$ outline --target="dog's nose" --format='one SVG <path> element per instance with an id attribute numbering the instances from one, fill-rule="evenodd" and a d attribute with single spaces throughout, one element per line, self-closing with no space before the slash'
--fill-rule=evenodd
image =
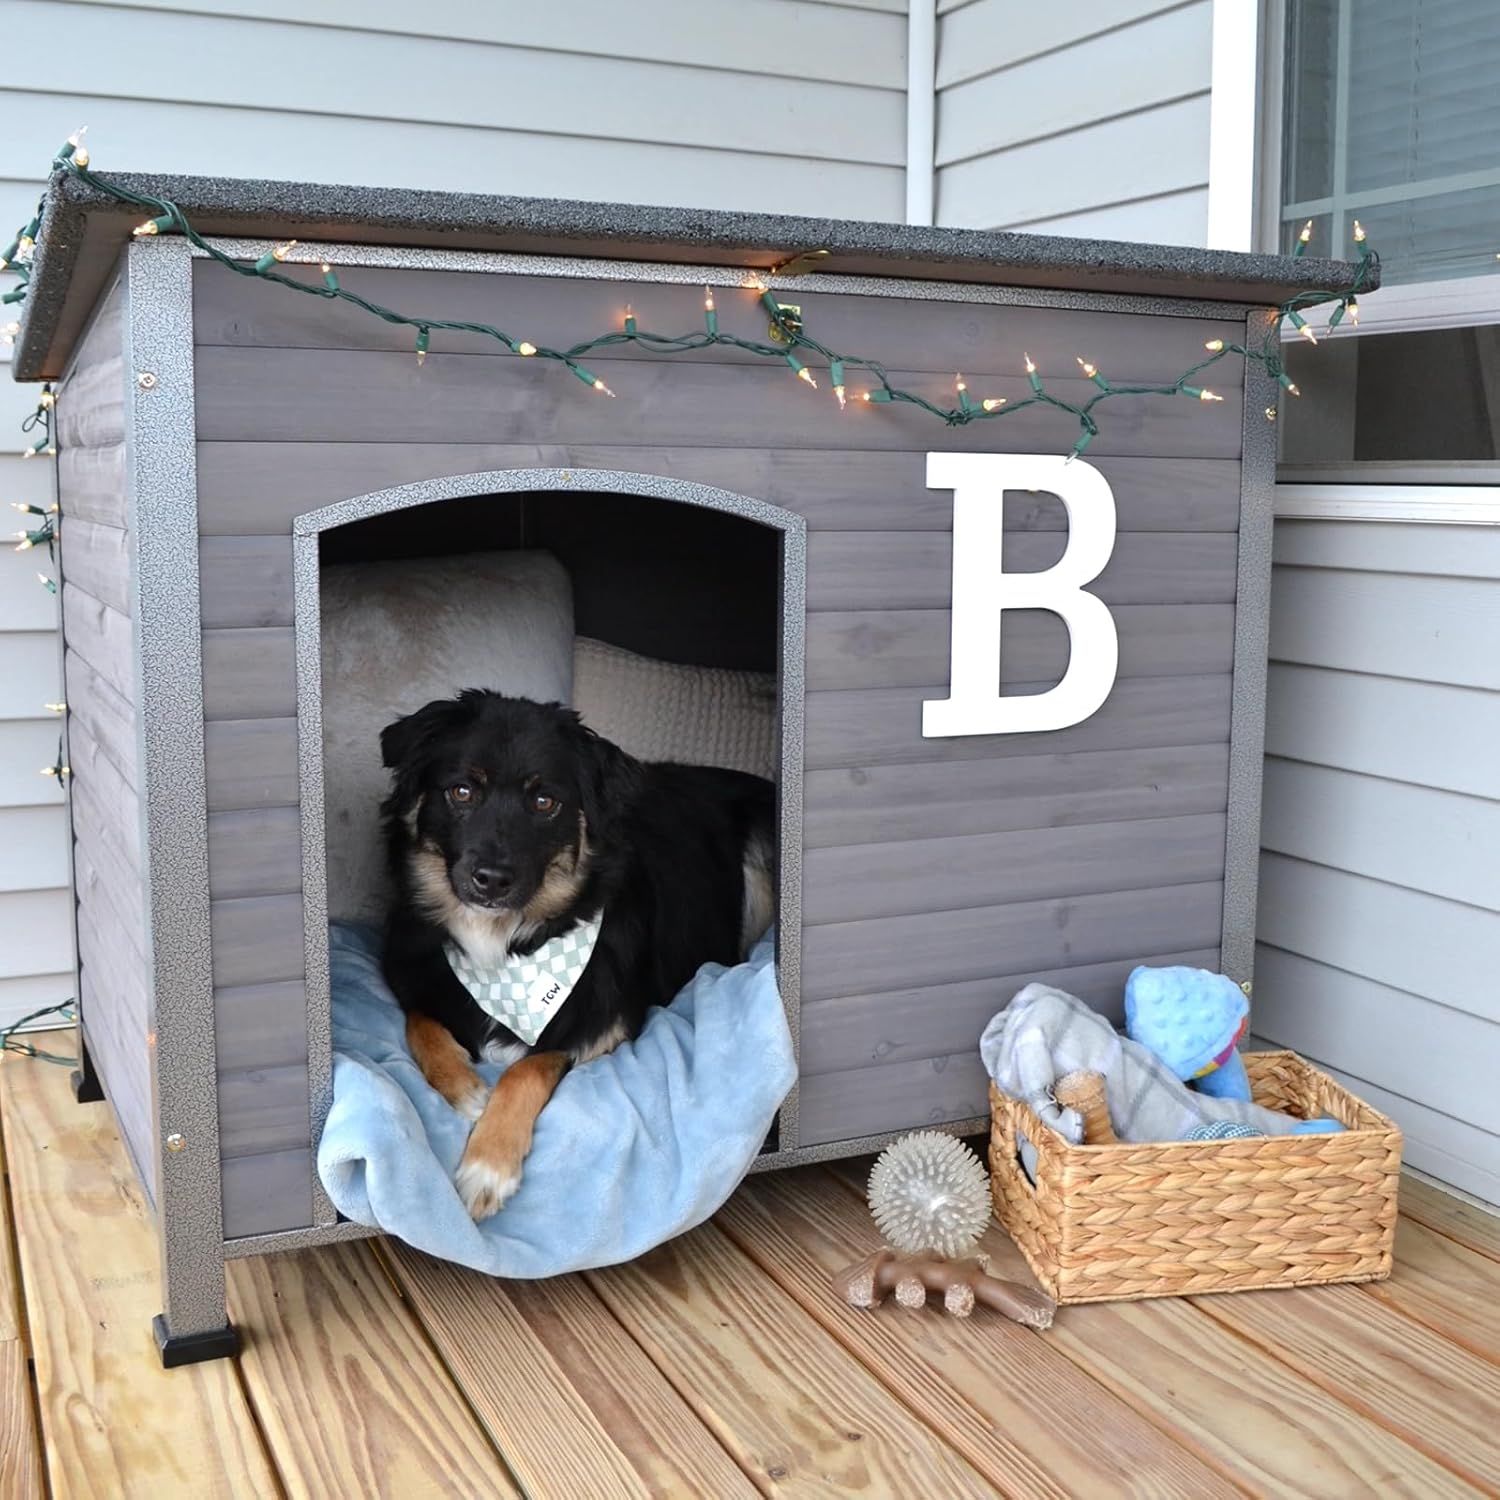
<path id="1" fill-rule="evenodd" d="M 470 883 L 477 894 L 485 898 L 494 898 L 503 896 L 508 893 L 514 882 L 514 872 L 507 867 L 496 865 L 478 865 L 470 873 Z"/>

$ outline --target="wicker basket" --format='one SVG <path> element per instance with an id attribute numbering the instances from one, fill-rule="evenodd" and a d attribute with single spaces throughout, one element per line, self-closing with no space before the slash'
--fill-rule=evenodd
<path id="1" fill-rule="evenodd" d="M 1030 1108 L 992 1088 L 991 1184 L 997 1215 L 1047 1292 L 1060 1303 L 1132 1299 L 1387 1278 L 1391 1271 L 1401 1146 L 1398 1127 L 1292 1052 L 1261 1052 L 1243 1056 L 1257 1103 L 1303 1117 L 1333 1116 L 1348 1128 L 1342 1133 L 1181 1142 L 1074 1146 L 1043 1124 Z M 1036 1185 L 1032 1185 L 1017 1159 L 1018 1132 L 1037 1148 Z"/>

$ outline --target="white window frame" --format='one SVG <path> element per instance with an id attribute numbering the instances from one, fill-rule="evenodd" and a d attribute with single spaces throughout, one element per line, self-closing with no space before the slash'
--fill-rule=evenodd
<path id="1" fill-rule="evenodd" d="M 1268 70 L 1262 48 L 1264 21 L 1261 0 L 1213 0 L 1212 19 L 1208 188 L 1206 246 L 1212 249 L 1246 251 L 1255 250 L 1258 225 L 1260 144 L 1268 131 L 1262 103 Z"/>
<path id="2" fill-rule="evenodd" d="M 1482 524 L 1495 524 L 1493 479 L 1500 478 L 1500 461 L 1436 461 L 1424 462 L 1354 462 L 1314 466 L 1286 465 L 1279 470 L 1277 513 L 1282 514 L 1282 493 L 1294 487 L 1288 481 L 1342 487 L 1343 495 L 1329 498 L 1327 518 L 1403 519 L 1422 520 L 1458 519 L 1418 500 L 1420 486 L 1451 486 L 1448 499 Z M 1341 211 L 1353 212 L 1359 205 L 1411 197 L 1409 186 L 1313 200 L 1281 207 L 1282 141 L 1287 0 L 1259 0 L 1260 147 L 1254 214 L 1259 251 L 1278 253 L 1283 222 Z M 1320 339 L 1356 338 L 1375 334 L 1500 324 L 1500 259 L 1496 259 L 1496 273 L 1388 286 L 1360 301 L 1360 322 L 1318 332 Z M 1500 181 L 1500 171 L 1468 174 L 1421 185 L 1422 196 Z M 1306 489 L 1295 500 L 1298 516 L 1319 503 Z M 1283 328 L 1283 341 L 1298 337 L 1294 327 Z M 1376 500 L 1375 488 L 1383 488 L 1387 504 Z M 1342 247 L 1326 247 L 1326 254 L 1339 255 Z"/>
<path id="3" fill-rule="evenodd" d="M 1330 482 L 1321 478 L 1308 482 L 1295 482 L 1285 470 L 1278 477 L 1275 500 L 1275 515 L 1282 519 L 1354 520 L 1430 524 L 1500 526 L 1500 485 L 1407 485 L 1367 480 L 1363 482 Z"/>

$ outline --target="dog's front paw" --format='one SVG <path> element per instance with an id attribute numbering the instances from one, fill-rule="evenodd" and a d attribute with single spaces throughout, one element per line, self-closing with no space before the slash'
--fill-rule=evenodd
<path id="1" fill-rule="evenodd" d="M 483 1114 L 490 1095 L 490 1088 L 475 1076 L 472 1086 L 458 1093 L 449 1101 L 454 1109 L 465 1119 L 472 1124 L 477 1123 Z"/>
<path id="2" fill-rule="evenodd" d="M 472 1137 L 455 1175 L 455 1186 L 468 1212 L 475 1221 L 481 1221 L 498 1212 L 514 1195 L 521 1185 L 522 1169 L 520 1159 L 511 1160 L 505 1153 L 487 1152 Z"/>

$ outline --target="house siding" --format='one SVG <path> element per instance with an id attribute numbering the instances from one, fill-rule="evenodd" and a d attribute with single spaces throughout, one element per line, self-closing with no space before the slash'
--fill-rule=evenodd
<path id="1" fill-rule="evenodd" d="M 971 0 L 939 6 L 937 77 L 937 215 L 940 223 L 969 227 L 1022 228 L 1035 232 L 1202 245 L 1207 231 L 1212 2 L 1168 4 L 1158 0 L 1103 0 L 1087 5 L 1016 6 L 1008 0 Z"/>
<path id="2" fill-rule="evenodd" d="M 56 780 L 38 773 L 55 762 L 59 740 L 59 720 L 43 706 L 63 697 L 57 643 L 58 599 L 39 586 L 37 572 L 57 576 L 45 550 L 19 553 L 9 546 L 0 549 L 0 649 L 7 666 L 0 684 L 0 882 L 0 924 L 7 936 L 0 953 L 0 1027 L 39 1009 L 74 996 L 72 910 L 68 889 L 66 815 L 63 790 Z M 53 464 L 44 460 L 22 461 L 20 423 L 36 407 L 36 389 L 10 384 L 0 364 L 0 492 L 6 500 L 46 507 L 55 499 Z M 16 516 L 13 529 L 33 519 Z"/>
<path id="3" fill-rule="evenodd" d="M 483 6 L 439 0 L 414 10 L 385 0 L 353 7 L 338 0 L 111 4 L 10 0 L 5 37 L 12 56 L 27 59 L 20 86 L 0 93 L 10 129 L 0 150 L 1 205 L 15 222 L 35 199 L 35 174 L 70 130 L 89 120 L 96 160 L 111 169 L 183 172 L 898 219 L 904 202 L 905 9 L 812 0 L 740 0 L 732 7 L 663 0 L 623 7 L 606 0 L 578 0 L 567 6 Z M 190 70 L 155 64 L 172 57 L 193 57 Z"/>
<path id="4" fill-rule="evenodd" d="M 1500 657 L 1500 527 L 1281 519 L 1276 532 L 1254 1030 L 1264 1041 L 1294 1048 L 1335 1072 L 1404 1127 L 1408 1163 L 1491 1203 L 1500 1204 L 1500 1098 L 1492 1076 L 1500 1045 L 1500 760 Z"/>

